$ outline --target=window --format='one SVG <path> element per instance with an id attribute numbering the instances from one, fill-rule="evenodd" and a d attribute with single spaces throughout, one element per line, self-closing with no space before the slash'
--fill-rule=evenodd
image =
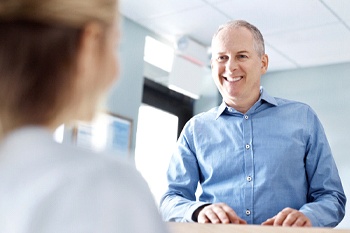
<path id="1" fill-rule="evenodd" d="M 168 72 L 170 72 L 171 71 L 174 57 L 174 50 L 171 46 L 167 46 L 167 45 L 160 42 L 151 37 L 147 36 L 146 36 L 145 40 L 144 61 L 145 61 L 155 66 Z"/>

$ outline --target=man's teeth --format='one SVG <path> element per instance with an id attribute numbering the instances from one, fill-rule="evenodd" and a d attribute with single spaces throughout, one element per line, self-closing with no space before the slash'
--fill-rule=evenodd
<path id="1" fill-rule="evenodd" d="M 234 82 L 238 81 L 242 79 L 242 76 L 238 77 L 225 77 L 225 79 L 229 82 Z"/>

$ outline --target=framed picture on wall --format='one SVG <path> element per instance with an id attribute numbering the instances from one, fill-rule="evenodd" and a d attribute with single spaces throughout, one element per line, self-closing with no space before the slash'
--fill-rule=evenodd
<path id="1" fill-rule="evenodd" d="M 73 133 L 73 139 L 75 144 L 79 147 L 99 152 L 103 151 L 107 151 L 114 154 L 118 156 L 128 156 L 130 152 L 132 136 L 132 120 L 125 117 L 107 112 L 99 112 L 96 117 L 91 123 L 83 122 L 78 122 L 74 128 Z"/>

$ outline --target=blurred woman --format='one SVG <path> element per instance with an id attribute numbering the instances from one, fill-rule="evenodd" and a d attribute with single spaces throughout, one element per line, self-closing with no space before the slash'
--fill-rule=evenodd
<path id="1" fill-rule="evenodd" d="M 91 152 L 82 151 L 76 147 L 59 144 L 53 141 L 52 133 L 59 125 L 77 120 L 92 120 L 99 101 L 118 76 L 118 63 L 116 54 L 119 37 L 119 28 L 118 9 L 116 0 L 0 0 L 0 7 L 0 232 L 163 232 L 167 232 L 158 215 L 155 203 L 146 183 L 134 168 L 122 162 Z"/>

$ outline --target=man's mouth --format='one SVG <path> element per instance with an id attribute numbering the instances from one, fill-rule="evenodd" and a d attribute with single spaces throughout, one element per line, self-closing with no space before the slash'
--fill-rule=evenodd
<path id="1" fill-rule="evenodd" d="M 235 82 L 240 81 L 243 77 L 244 76 L 233 77 L 229 77 L 223 76 L 224 79 L 229 82 Z"/>

